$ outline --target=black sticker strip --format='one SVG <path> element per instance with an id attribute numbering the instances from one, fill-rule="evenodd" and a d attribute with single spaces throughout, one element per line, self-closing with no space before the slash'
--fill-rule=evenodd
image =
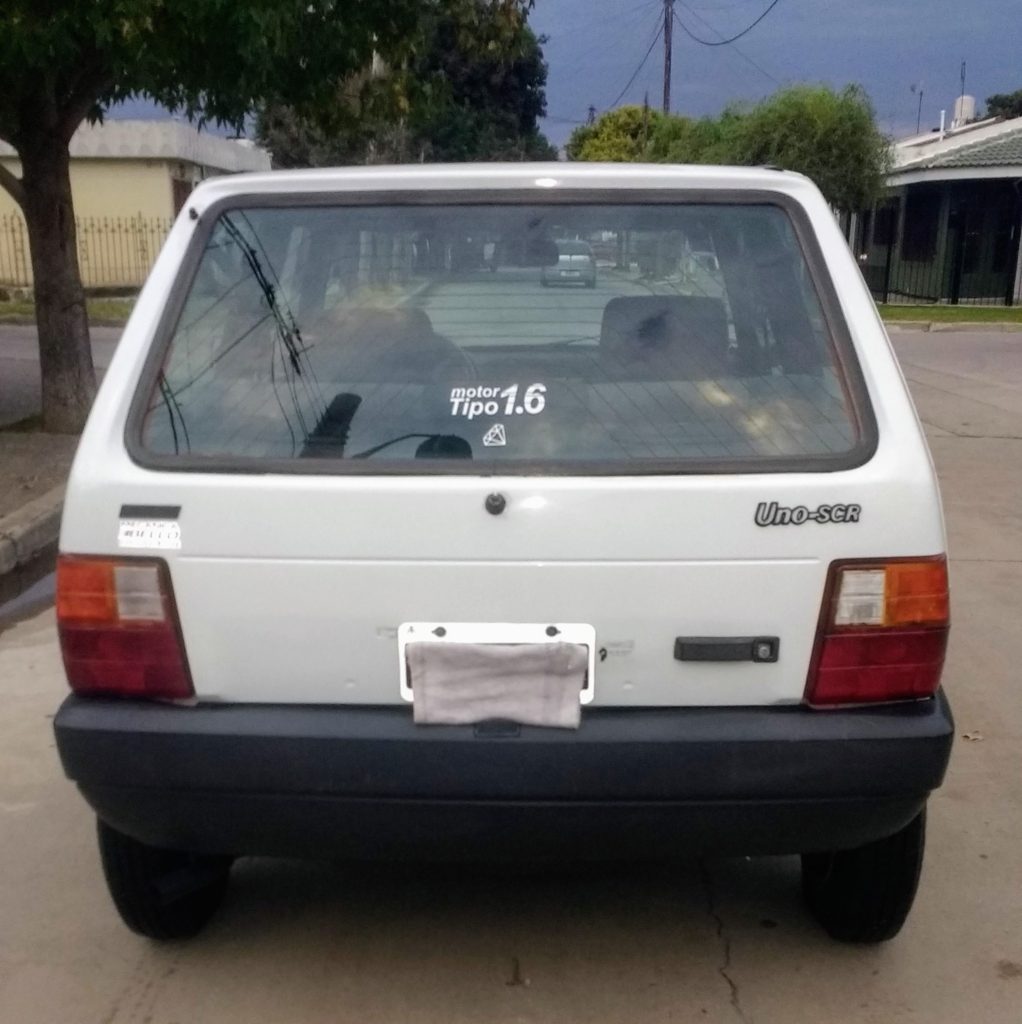
<path id="1" fill-rule="evenodd" d="M 169 520 L 176 520 L 179 516 L 182 506 L 157 505 L 122 505 L 120 511 L 120 519 Z"/>

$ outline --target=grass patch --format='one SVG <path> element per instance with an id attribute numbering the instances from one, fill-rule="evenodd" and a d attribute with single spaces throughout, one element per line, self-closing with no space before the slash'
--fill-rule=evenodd
<path id="1" fill-rule="evenodd" d="M 88 314 L 92 322 L 106 322 L 125 323 L 136 301 L 132 298 L 115 298 L 104 297 L 86 299 Z M 30 300 L 12 300 L 0 302 L 0 323 L 6 322 L 11 323 L 33 322 L 35 314 L 34 303 Z"/>
<path id="2" fill-rule="evenodd" d="M 884 320 L 889 322 L 910 321 L 923 321 L 945 323 L 1022 323 L 1022 307 L 951 305 L 901 305 L 879 304 L 878 307 Z"/>

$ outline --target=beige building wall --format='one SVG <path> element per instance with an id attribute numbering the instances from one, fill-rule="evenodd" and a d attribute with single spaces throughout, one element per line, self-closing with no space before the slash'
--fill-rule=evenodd
<path id="1" fill-rule="evenodd" d="M 183 164 L 181 168 L 172 167 L 169 161 L 145 160 L 76 159 L 71 162 L 72 193 L 76 218 L 114 218 L 121 217 L 170 218 L 174 216 L 171 181 L 172 175 L 191 180 L 191 169 Z M 18 213 L 19 209 L 6 191 L 0 190 L 0 216 Z M 19 176 L 21 172 L 18 161 L 0 156 L 0 163 Z"/>
<path id="2" fill-rule="evenodd" d="M 131 287 L 142 283 L 174 217 L 172 179 L 192 182 L 196 168 L 163 160 L 75 159 L 71 165 L 72 192 L 78 231 L 79 264 L 86 287 Z M 20 208 L 4 190 L 0 192 L 0 283 L 31 285 L 31 269 Z M 11 158 L 0 158 L 0 162 L 20 176 L 20 165 Z"/>
<path id="3" fill-rule="evenodd" d="M 101 124 L 79 126 L 70 143 L 70 175 L 77 226 L 79 263 L 85 287 L 134 288 L 142 284 L 178 210 L 183 206 L 192 187 L 205 178 L 219 174 L 270 170 L 270 154 L 249 143 L 217 137 L 182 122 L 163 120 L 108 120 Z M 0 287 L 20 288 L 32 285 L 27 237 L 23 218 L 15 202 L 0 188 Z M 0 164 L 20 176 L 20 167 L 15 149 L 0 139 Z"/>

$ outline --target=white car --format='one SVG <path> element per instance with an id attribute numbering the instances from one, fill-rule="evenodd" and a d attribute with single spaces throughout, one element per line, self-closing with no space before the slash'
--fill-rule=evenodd
<path id="1" fill-rule="evenodd" d="M 543 266 L 541 273 L 541 283 L 545 286 L 564 284 L 583 284 L 588 288 L 596 288 L 596 260 L 591 245 L 586 241 L 568 239 L 555 241 L 558 259 L 552 266 Z"/>
<path id="2" fill-rule="evenodd" d="M 191 194 L 134 309 L 81 440 L 67 490 L 58 569 L 57 620 L 70 691 L 54 723 L 63 766 L 98 815 L 100 851 L 110 892 L 127 925 L 156 939 L 194 935 L 218 906 L 235 856 L 256 855 L 562 858 L 693 853 L 800 854 L 807 903 L 830 935 L 868 943 L 896 935 L 912 905 L 922 860 L 926 798 L 943 779 L 954 728 L 940 681 L 949 624 L 945 537 L 937 483 L 922 432 L 880 319 L 828 206 L 807 178 L 765 169 L 580 164 L 328 169 L 218 178 Z M 561 237 L 607 238 L 628 268 L 637 249 L 680 260 L 688 237 L 712 241 L 724 294 L 707 295 L 607 268 L 599 291 L 543 291 L 535 269 L 556 266 Z M 460 256 L 492 244 L 523 264 L 496 279 Z"/>

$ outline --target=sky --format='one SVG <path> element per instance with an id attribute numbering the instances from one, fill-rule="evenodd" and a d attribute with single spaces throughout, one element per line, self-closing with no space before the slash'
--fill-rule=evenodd
<path id="1" fill-rule="evenodd" d="M 697 44 L 676 26 L 673 39 L 672 112 L 695 116 L 715 115 L 730 102 L 756 102 L 784 85 L 802 82 L 825 83 L 838 88 L 850 83 L 861 84 L 872 99 L 881 130 L 897 138 L 915 132 L 919 100 L 911 86 L 923 84 L 922 129 L 937 126 L 942 107 L 950 113 L 960 90 L 961 61 L 967 64 L 966 91 L 982 102 L 989 94 L 1022 89 L 1022 0 L 780 0 L 758 26 L 734 44 L 714 47 Z M 543 49 L 549 68 L 547 87 L 548 115 L 541 126 L 552 142 L 562 145 L 593 104 L 600 113 L 616 103 L 642 103 L 647 89 L 651 106 L 662 103 L 663 44 L 658 41 L 629 87 L 621 94 L 663 22 L 663 0 L 536 0 L 530 21 L 537 33 L 548 37 Z M 676 17 L 693 33 L 707 40 L 726 38 L 744 29 L 766 10 L 771 0 L 675 0 Z M 158 109 L 142 101 L 125 105 L 110 114 L 115 117 L 160 117 Z"/>
<path id="2" fill-rule="evenodd" d="M 784 85 L 800 82 L 825 83 L 838 88 L 850 83 L 862 84 L 872 99 L 881 130 L 898 137 L 915 132 L 919 96 L 910 87 L 923 83 L 922 129 L 938 125 L 941 107 L 950 111 L 960 91 L 961 62 L 967 62 L 966 91 L 982 102 L 989 94 L 1022 89 L 1022 0 L 780 0 L 763 21 L 734 45 L 713 47 L 697 44 L 676 26 L 673 39 L 672 112 L 695 116 L 714 115 L 731 101 L 757 101 Z M 663 0 L 537 0 L 530 21 L 535 31 L 548 37 L 543 50 L 549 66 L 547 89 L 548 115 L 542 126 L 549 139 L 561 145 L 592 104 L 599 112 L 610 108 L 640 63 L 663 19 Z M 744 29 L 768 7 L 770 0 L 675 0 L 675 14 L 693 33 L 709 40 L 726 38 Z M 641 103 L 647 89 L 651 106 L 662 104 L 663 44 L 658 41 L 644 66 L 618 103 Z"/>

